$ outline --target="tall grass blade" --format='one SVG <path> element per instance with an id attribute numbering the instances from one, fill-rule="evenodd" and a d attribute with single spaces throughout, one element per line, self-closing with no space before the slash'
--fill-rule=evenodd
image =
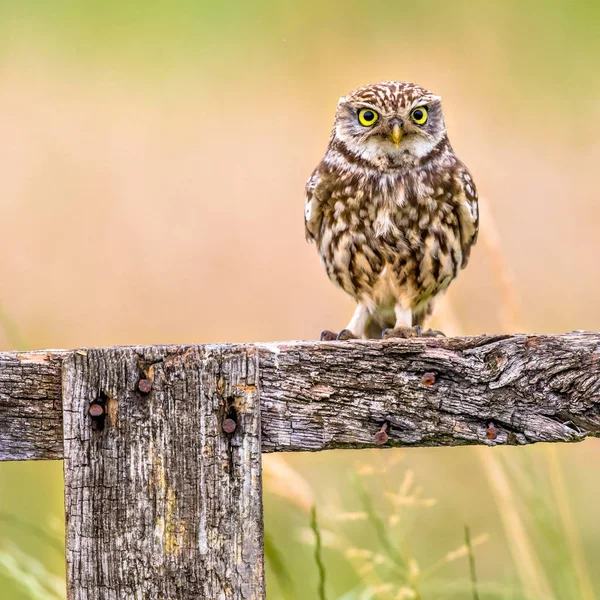
<path id="1" fill-rule="evenodd" d="M 404 576 L 407 583 L 408 581 L 408 567 L 405 559 L 392 543 L 387 534 L 387 530 L 385 522 L 375 509 L 370 495 L 365 491 L 363 487 L 359 485 L 358 489 L 364 510 L 367 514 L 370 521 L 376 533 L 378 540 L 387 554 L 394 562 Z"/>
<path id="2" fill-rule="evenodd" d="M 292 579 L 284 558 L 276 546 L 271 535 L 265 531 L 264 536 L 264 547 L 265 559 L 268 561 L 277 581 L 280 590 L 283 596 L 287 600 L 295 600 Z"/>
<path id="3" fill-rule="evenodd" d="M 475 559 L 471 542 L 471 539 L 469 527 L 465 524 L 465 542 L 467 549 L 469 561 L 471 584 L 472 582 L 472 590 L 473 600 L 480 600 L 480 599 L 477 587 L 477 580 L 475 563 Z"/>
<path id="4" fill-rule="evenodd" d="M 483 464 L 484 470 L 496 499 L 500 515 L 509 543 L 509 548 L 523 587 L 532 597 L 547 600 L 555 600 L 554 594 L 536 555 L 522 520 L 519 515 L 513 491 L 507 475 L 494 451 L 488 448 L 480 448 L 478 454 Z"/>
<path id="5" fill-rule="evenodd" d="M 44 528 L 29 522 L 9 513 L 0 512 L 0 522 L 4 522 L 14 527 L 23 531 L 27 531 L 51 547 L 61 555 L 64 555 L 65 551 L 64 543 L 56 537 L 44 529 Z"/>
<path id="6" fill-rule="evenodd" d="M 0 551 L 0 571 L 14 582 L 29 600 L 63 600 L 65 596 L 65 584 L 64 580 L 51 573 L 37 560 L 21 551 L 12 544 L 9 549 Z"/>
<path id="7" fill-rule="evenodd" d="M 573 516 L 569 502 L 567 490 L 556 447 L 550 444 L 546 451 L 550 479 L 557 505 L 565 540 L 569 549 L 569 553 L 573 566 L 579 590 L 577 597 L 583 600 L 595 600 L 595 594 L 586 562 L 583 548 Z"/>
<path id="8" fill-rule="evenodd" d="M 317 521 L 317 514 L 316 507 L 314 504 L 311 510 L 311 528 L 315 536 L 315 559 L 317 566 L 319 578 L 318 591 L 318 600 L 326 600 L 326 593 L 325 589 L 326 577 L 326 573 L 324 563 L 322 557 L 322 542 L 320 532 Z"/>

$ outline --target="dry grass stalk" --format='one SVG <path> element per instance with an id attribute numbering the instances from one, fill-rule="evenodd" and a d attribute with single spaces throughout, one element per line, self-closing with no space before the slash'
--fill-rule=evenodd
<path id="1" fill-rule="evenodd" d="M 510 543 L 510 550 L 524 589 L 534 596 L 551 600 L 554 596 L 517 508 L 516 499 L 508 476 L 497 455 L 486 448 L 477 448 L 478 453 L 496 501 L 507 537 Z M 489 255 L 493 270 L 496 277 L 500 294 L 500 316 L 503 329 L 508 332 L 525 331 L 524 324 L 516 290 L 516 283 L 514 275 L 503 255 L 499 233 L 488 202 L 482 200 L 480 207 L 482 225 L 479 236 L 480 242 Z"/>
<path id="2" fill-rule="evenodd" d="M 490 259 L 492 270 L 497 279 L 501 299 L 499 312 L 502 326 L 505 331 L 514 333 L 524 331 L 522 313 L 516 290 L 516 283 L 514 274 L 504 257 L 499 233 L 488 201 L 482 199 L 480 205 L 481 228 L 479 234 L 479 244 L 484 247 Z"/>
<path id="3" fill-rule="evenodd" d="M 585 555 L 569 502 L 567 490 L 556 447 L 550 444 L 545 451 L 550 479 L 555 497 L 564 535 L 573 565 L 581 600 L 595 600 L 595 594 L 585 559 Z"/>
<path id="4" fill-rule="evenodd" d="M 449 295 L 445 295 L 436 301 L 435 310 L 432 320 L 431 327 L 443 331 L 448 337 L 456 336 L 461 334 L 461 325 L 458 317 L 448 296 Z"/>
<path id="5" fill-rule="evenodd" d="M 480 239 L 490 255 L 501 293 L 503 310 L 501 312 L 504 329 L 509 332 L 526 331 L 519 305 L 514 274 L 505 260 L 501 248 L 500 237 L 491 211 L 487 202 L 481 204 L 483 225 L 480 235 Z M 572 560 L 582 600 L 593 600 L 595 597 L 582 546 L 571 510 L 556 447 L 548 444 L 544 450 L 548 464 L 549 473 L 563 529 Z M 525 553 L 525 562 L 528 568 L 538 568 L 537 561 L 531 561 L 533 555 L 530 542 L 526 540 L 525 530 L 513 501 L 510 506 L 500 505 L 504 523 L 510 540 L 511 531 L 507 523 L 520 523 L 518 530 L 521 539 L 517 541 L 517 546 Z M 501 478 L 501 485 L 511 496 L 510 484 L 503 467 L 496 457 L 480 447 L 480 458 Z M 518 566 L 519 555 L 513 557 Z M 492 489 L 499 489 L 492 481 Z M 544 581 L 537 576 L 538 581 Z M 488 472 L 488 477 L 492 477 Z"/>
<path id="6" fill-rule="evenodd" d="M 550 585 L 535 553 L 523 522 L 519 515 L 514 494 L 507 475 L 498 458 L 491 449 L 479 448 L 479 455 L 491 488 L 495 495 L 499 511 L 507 537 L 510 543 L 509 547 L 524 590 L 536 598 L 551 600 L 555 598 Z"/>
<path id="7" fill-rule="evenodd" d="M 310 513 L 315 502 L 314 494 L 308 482 L 279 455 L 272 454 L 268 456 L 263 456 L 263 485 L 265 490 L 277 495 L 295 505 L 305 512 Z"/>

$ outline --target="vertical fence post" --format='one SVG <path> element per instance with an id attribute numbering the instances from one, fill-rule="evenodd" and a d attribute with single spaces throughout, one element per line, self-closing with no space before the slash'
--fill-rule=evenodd
<path id="1" fill-rule="evenodd" d="M 65 496 L 67 524 L 67 578 L 69 600 L 138 600 L 259 599 L 265 597 L 261 484 L 261 458 L 257 355 L 252 348 L 194 346 L 81 350 L 66 359 L 63 370 Z"/>

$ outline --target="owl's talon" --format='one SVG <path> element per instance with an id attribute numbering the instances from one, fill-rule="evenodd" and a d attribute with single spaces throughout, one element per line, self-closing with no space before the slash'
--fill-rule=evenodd
<path id="1" fill-rule="evenodd" d="M 412 327 L 408 327 L 402 326 L 397 328 L 385 329 L 382 333 L 382 339 L 406 339 L 419 336 L 421 332 L 420 326 Z"/>
<path id="2" fill-rule="evenodd" d="M 348 329 L 344 329 L 337 334 L 329 330 L 325 330 L 321 331 L 320 337 L 320 341 L 343 341 L 353 339 L 359 339 Z"/>
<path id="3" fill-rule="evenodd" d="M 403 326 L 392 329 L 386 329 L 382 331 L 382 339 L 406 339 L 416 337 L 430 337 L 434 338 L 439 336 L 446 337 L 444 333 L 438 330 L 429 329 L 425 331 L 422 330 L 421 326 L 418 325 L 413 327 L 409 327 Z"/>
<path id="4" fill-rule="evenodd" d="M 433 338 L 438 337 L 443 337 L 445 338 L 446 336 L 442 331 L 438 330 L 429 329 L 421 333 L 421 337 L 429 337 Z"/>
<path id="5" fill-rule="evenodd" d="M 348 329 L 343 329 L 337 336 L 337 340 L 342 341 L 353 339 L 357 339 L 357 337 Z"/>
<path id="6" fill-rule="evenodd" d="M 337 334 L 329 330 L 322 330 L 320 334 L 320 341 L 335 341 L 337 338 Z"/>

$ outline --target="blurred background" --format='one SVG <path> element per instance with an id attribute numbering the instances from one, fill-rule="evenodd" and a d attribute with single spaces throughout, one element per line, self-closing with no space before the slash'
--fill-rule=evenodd
<path id="1" fill-rule="evenodd" d="M 452 146 L 474 174 L 482 200 L 482 234 L 468 268 L 452 286 L 436 322 L 450 333 L 600 330 L 600 282 L 594 272 L 600 250 L 598 167 L 600 156 L 600 4 L 592 1 L 527 0 L 495 2 L 447 1 L 234 1 L 0 0 L 0 350 L 129 344 L 227 342 L 315 339 L 322 328 L 342 329 L 353 310 L 352 302 L 329 283 L 303 231 L 304 183 L 325 150 L 338 97 L 365 83 L 389 79 L 414 81 L 442 95 Z M 600 480 L 591 470 L 600 455 L 600 443 L 594 440 L 561 447 L 420 449 L 265 456 L 268 598 L 316 599 L 319 573 L 314 555 L 316 530 L 321 540 L 327 599 L 472 598 L 470 560 L 474 558 L 480 598 L 591 599 L 600 596 L 600 525 L 596 512 Z M 0 599 L 5 600 L 64 598 L 62 463 L 0 463 Z M 311 527 L 311 506 L 316 505 L 318 525 Z M 465 545 L 465 526 L 469 528 L 472 552 Z"/>

